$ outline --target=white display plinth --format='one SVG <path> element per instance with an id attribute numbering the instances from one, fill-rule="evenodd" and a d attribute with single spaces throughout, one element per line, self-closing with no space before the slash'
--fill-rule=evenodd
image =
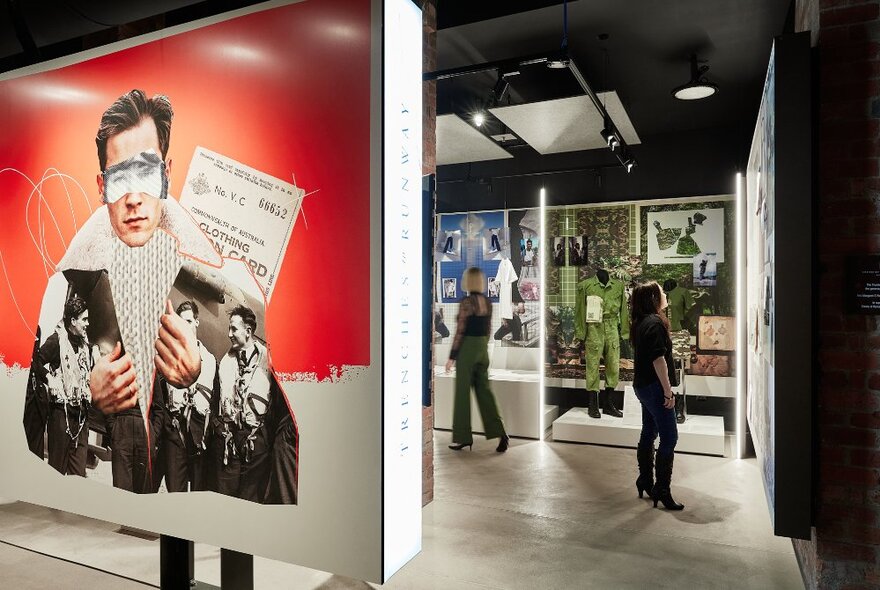
<path id="1" fill-rule="evenodd" d="M 541 403 L 540 399 L 539 376 L 537 372 L 499 369 L 489 369 L 490 386 L 494 394 L 508 434 L 512 436 L 539 439 L 541 438 L 542 413 L 544 418 L 543 424 L 550 424 L 558 415 L 558 406 L 548 406 Z M 446 373 L 442 367 L 435 367 L 434 410 L 434 428 L 451 430 L 454 400 L 455 372 Z M 484 429 L 474 394 L 470 396 L 471 402 L 471 428 L 473 432 L 482 433 Z"/>
<path id="2" fill-rule="evenodd" d="M 701 376 L 687 374 L 684 379 L 688 396 L 723 397 L 736 398 L 736 377 Z M 567 379 L 552 377 L 547 377 L 544 384 L 548 387 L 557 387 L 577 389 L 585 389 L 587 382 L 583 379 Z M 624 386 L 630 382 L 621 382 Z"/>
<path id="3" fill-rule="evenodd" d="M 640 421 L 632 421 L 628 418 L 616 418 L 604 415 L 599 419 L 589 418 L 586 408 L 573 408 L 554 421 L 552 428 L 554 441 L 577 442 L 636 448 L 641 427 Z M 689 415 L 685 423 L 678 425 L 678 441 L 675 451 L 720 456 L 725 456 L 725 435 L 723 417 Z M 634 412 L 627 412 L 628 416 Z"/>
<path id="4" fill-rule="evenodd" d="M 688 396 L 723 397 L 736 398 L 736 377 L 730 377 L 705 376 L 693 375 L 685 375 L 685 383 Z"/>

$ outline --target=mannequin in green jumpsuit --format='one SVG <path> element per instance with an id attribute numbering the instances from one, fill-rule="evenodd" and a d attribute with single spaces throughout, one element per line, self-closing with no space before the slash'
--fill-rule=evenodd
<path id="1" fill-rule="evenodd" d="M 666 312 L 670 325 L 670 332 L 679 332 L 687 329 L 682 324 L 696 304 L 690 290 L 678 285 L 674 279 L 665 280 L 663 287 L 667 297 L 668 305 Z M 684 423 L 686 419 L 686 403 L 685 394 L 675 393 L 675 402 L 676 421 L 680 424 Z M 675 357 L 676 370 L 680 370 L 683 362 L 681 358 Z"/>
<path id="2" fill-rule="evenodd" d="M 679 331 L 685 328 L 682 323 L 696 304 L 690 290 L 678 285 L 674 279 L 669 279 L 664 282 L 664 290 L 666 293 L 668 304 L 666 311 L 670 326 L 670 331 Z"/>
<path id="3" fill-rule="evenodd" d="M 620 340 L 629 338 L 629 313 L 624 283 L 611 277 L 605 269 L 598 269 L 596 275 L 578 284 L 575 312 L 575 336 L 585 342 L 586 354 L 586 388 L 589 398 L 589 415 L 593 418 L 600 418 L 599 407 L 599 391 L 600 387 L 599 370 L 600 358 L 604 358 L 606 379 L 601 406 L 605 414 L 621 418 L 622 414 L 614 405 L 610 393 L 616 389 L 619 379 Z M 588 297 L 598 297 L 601 301 L 601 321 L 587 323 L 587 313 Z"/>

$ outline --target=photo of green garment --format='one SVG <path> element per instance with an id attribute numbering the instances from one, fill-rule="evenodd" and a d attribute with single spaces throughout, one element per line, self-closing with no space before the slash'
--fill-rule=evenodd
<path id="1" fill-rule="evenodd" d="M 677 285 L 676 287 L 667 293 L 668 306 L 666 312 L 670 325 L 670 331 L 678 331 L 684 329 L 682 323 L 696 303 L 690 290 Z"/>
<path id="2" fill-rule="evenodd" d="M 586 391 L 598 391 L 600 387 L 599 371 L 600 359 L 604 359 L 606 380 L 605 384 L 606 388 L 616 388 L 619 381 L 620 339 L 629 339 L 629 313 L 624 282 L 609 277 L 607 284 L 603 284 L 597 277 L 592 277 L 577 284 L 577 297 L 575 311 L 575 336 L 585 342 L 586 360 Z M 586 323 L 587 297 L 597 297 L 601 299 L 602 315 L 601 322 Z"/>

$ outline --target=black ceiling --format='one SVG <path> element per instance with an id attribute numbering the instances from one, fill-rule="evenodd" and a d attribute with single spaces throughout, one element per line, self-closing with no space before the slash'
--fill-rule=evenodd
<path id="1" fill-rule="evenodd" d="M 568 4 L 568 44 L 573 58 L 594 90 L 617 90 L 641 139 L 670 132 L 742 125 L 753 128 L 773 37 L 782 34 L 792 0 L 589 0 L 579 0 Z M 438 0 L 438 69 L 505 59 L 559 49 L 563 36 L 563 5 L 558 2 L 473 2 Z M 511 78 L 510 99 L 514 104 L 583 94 L 567 70 L 548 70 L 541 66 L 522 70 L 522 75 Z M 487 72 L 438 82 L 438 113 L 470 113 L 488 99 L 497 74 Z M 690 80 L 688 56 L 694 52 L 711 67 L 707 76 L 722 89 L 715 97 L 687 103 L 673 98 L 670 90 Z M 608 40 L 599 41 L 599 34 L 608 34 Z"/>
<path id="2" fill-rule="evenodd" d="M 85 49 L 113 42 L 119 39 L 183 23 L 258 3 L 261 0 L 151 0 L 147 1 L 99 0 L 0 0 L 0 72 L 6 71 L 78 52 Z"/>

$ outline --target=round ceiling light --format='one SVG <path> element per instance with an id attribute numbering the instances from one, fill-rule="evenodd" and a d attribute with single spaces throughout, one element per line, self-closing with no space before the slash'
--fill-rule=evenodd
<path id="1" fill-rule="evenodd" d="M 672 95 L 679 100 L 697 100 L 709 97 L 719 92 L 718 86 L 708 81 L 703 75 L 709 70 L 709 65 L 698 65 L 697 55 L 693 53 L 690 57 L 691 67 L 691 81 L 672 90 Z"/>
<path id="2" fill-rule="evenodd" d="M 676 88 L 673 92 L 674 97 L 681 100 L 697 100 L 709 97 L 717 92 L 717 86 L 711 84 L 699 82 L 695 84 L 689 84 Z"/>

